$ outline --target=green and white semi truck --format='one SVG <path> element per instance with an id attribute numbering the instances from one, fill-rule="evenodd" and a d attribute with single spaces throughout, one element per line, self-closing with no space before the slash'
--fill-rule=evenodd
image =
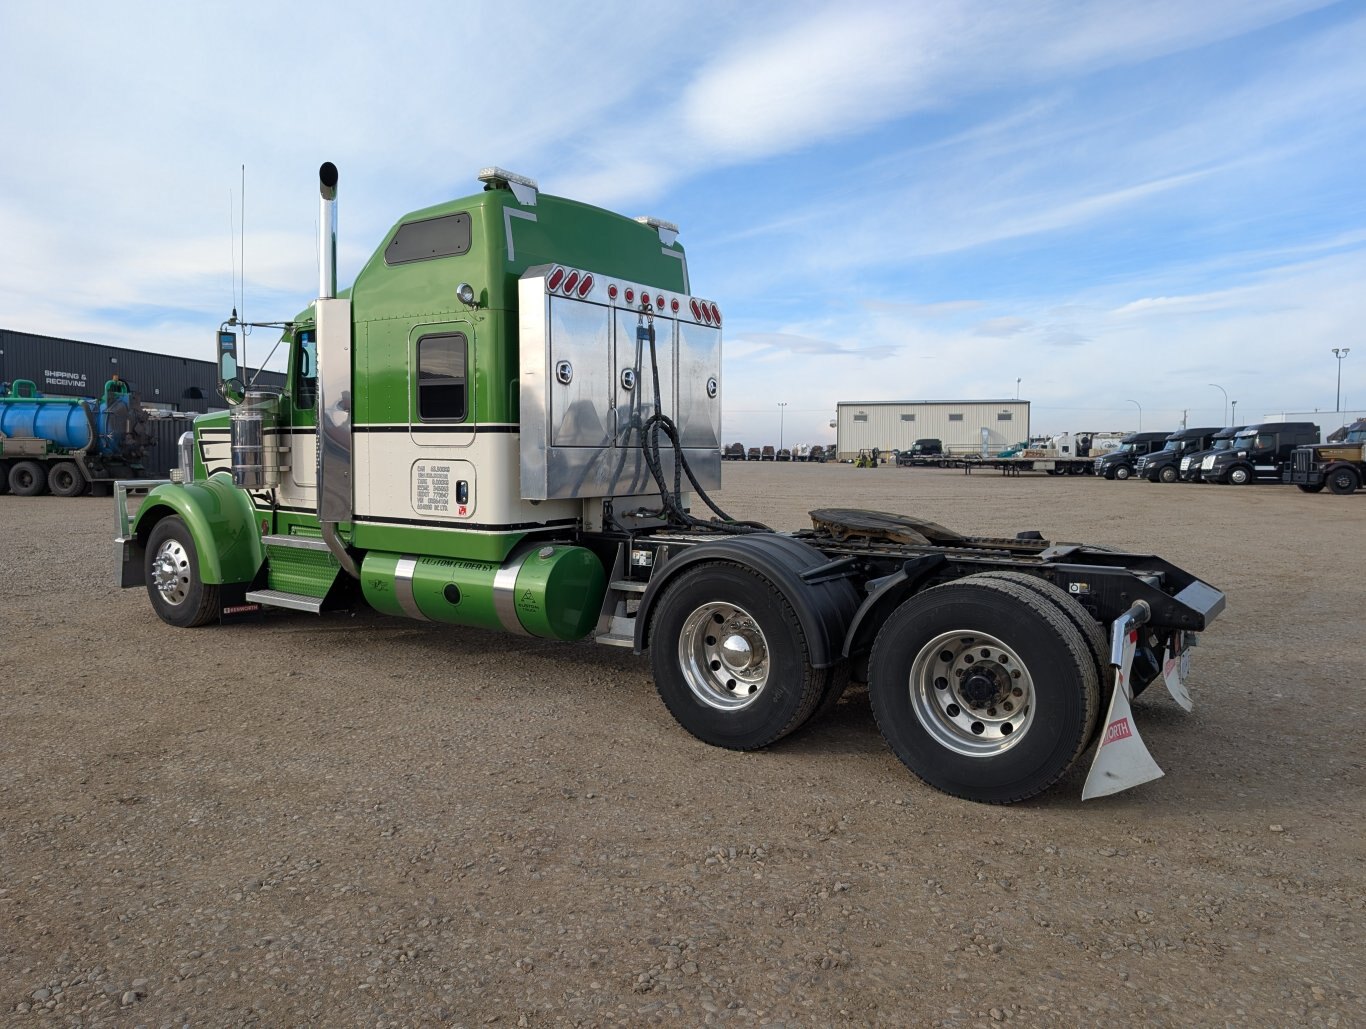
<path id="1" fill-rule="evenodd" d="M 289 368 L 283 392 L 258 390 L 240 380 L 237 319 L 221 325 L 216 346 L 227 412 L 201 416 L 181 441 L 181 462 L 171 481 L 121 483 L 116 493 L 118 583 L 145 587 L 155 612 L 171 626 L 190 627 L 282 609 L 322 614 L 362 603 L 399 617 L 568 641 L 589 640 L 649 654 L 657 690 L 671 713 L 693 736 L 719 747 L 747 750 L 771 745 L 835 703 L 850 680 L 867 683 L 879 728 L 897 756 L 928 784 L 963 798 L 1005 804 L 1048 789 L 1094 746 L 1084 797 L 1108 794 L 1161 775 L 1137 733 L 1129 700 L 1159 678 L 1186 707 L 1189 647 L 1225 607 L 1221 592 L 1159 557 L 1049 541 L 1030 531 L 1013 538 L 972 537 L 904 515 L 841 509 L 812 511 L 813 527 L 789 533 L 729 518 L 708 497 L 721 475 L 722 315 L 716 303 L 693 292 L 677 227 L 656 219 L 632 219 L 541 192 L 533 181 L 493 167 L 482 172 L 483 192 L 404 216 L 345 291 L 336 291 L 336 167 L 320 169 L 320 297 L 282 328 Z M 131 514 L 128 494 L 146 492 Z"/>

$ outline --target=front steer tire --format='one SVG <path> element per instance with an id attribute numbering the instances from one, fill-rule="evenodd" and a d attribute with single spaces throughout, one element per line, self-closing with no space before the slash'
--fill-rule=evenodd
<path id="1" fill-rule="evenodd" d="M 158 617 L 171 626 L 186 628 L 202 626 L 218 618 L 221 610 L 220 585 L 203 583 L 200 572 L 196 545 L 190 532 L 181 518 L 171 515 L 158 522 L 150 534 L 145 551 L 145 583 L 151 604 Z"/>
<path id="2" fill-rule="evenodd" d="M 1048 597 L 1014 582 L 971 577 L 916 594 L 893 612 L 876 637 L 869 665 L 870 702 L 881 732 L 896 756 L 924 782 L 950 795 L 979 802 L 1004 804 L 1022 801 L 1043 792 L 1062 778 L 1089 744 L 1099 719 L 1101 692 L 1096 655 L 1072 620 Z"/>
<path id="3" fill-rule="evenodd" d="M 722 748 L 746 751 L 768 746 L 804 724 L 837 683 L 835 670 L 812 668 L 807 642 L 792 604 L 769 582 L 746 568 L 727 562 L 701 564 L 680 574 L 661 596 L 650 629 L 650 654 L 654 680 L 661 699 L 682 727 L 702 741 Z"/>

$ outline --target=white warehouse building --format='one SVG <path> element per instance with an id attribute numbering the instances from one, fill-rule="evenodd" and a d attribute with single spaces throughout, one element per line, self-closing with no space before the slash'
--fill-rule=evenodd
<path id="1" fill-rule="evenodd" d="M 953 453 L 973 453 L 994 452 L 1030 437 L 1030 401 L 1010 400 L 925 401 L 911 402 L 838 402 L 836 418 L 836 447 L 839 460 L 853 459 L 860 451 L 876 448 L 884 453 L 909 449 L 917 439 L 940 439 L 946 451 Z"/>

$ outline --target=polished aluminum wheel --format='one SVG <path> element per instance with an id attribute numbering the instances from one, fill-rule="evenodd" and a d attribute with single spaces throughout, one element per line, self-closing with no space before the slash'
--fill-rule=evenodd
<path id="1" fill-rule="evenodd" d="M 757 699 L 767 683 L 770 665 L 767 641 L 754 618 L 742 608 L 730 604 L 714 602 L 701 605 L 688 616 L 679 635 L 678 656 L 684 678 L 695 697 L 708 706 L 725 711 L 737 711 L 747 707 Z"/>
<path id="2" fill-rule="evenodd" d="M 1034 712 L 1034 688 L 1028 669 L 1012 649 L 986 633 L 965 630 L 940 634 L 921 649 L 912 666 L 909 685 L 912 710 L 925 730 L 944 748 L 968 757 L 993 757 L 1013 747 L 1029 731 Z"/>
<path id="3" fill-rule="evenodd" d="M 189 555 L 182 543 L 174 538 L 167 538 L 155 555 L 151 567 L 152 584 L 164 602 L 176 607 L 185 601 L 191 582 L 191 572 Z"/>

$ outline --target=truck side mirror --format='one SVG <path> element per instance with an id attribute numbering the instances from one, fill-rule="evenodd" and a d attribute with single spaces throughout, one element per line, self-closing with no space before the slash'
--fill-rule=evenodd
<path id="1" fill-rule="evenodd" d="M 220 330 L 218 335 L 217 361 L 219 373 L 218 391 L 230 406 L 236 406 L 243 402 L 246 387 L 239 376 L 237 342 L 237 336 L 235 332 Z"/>

